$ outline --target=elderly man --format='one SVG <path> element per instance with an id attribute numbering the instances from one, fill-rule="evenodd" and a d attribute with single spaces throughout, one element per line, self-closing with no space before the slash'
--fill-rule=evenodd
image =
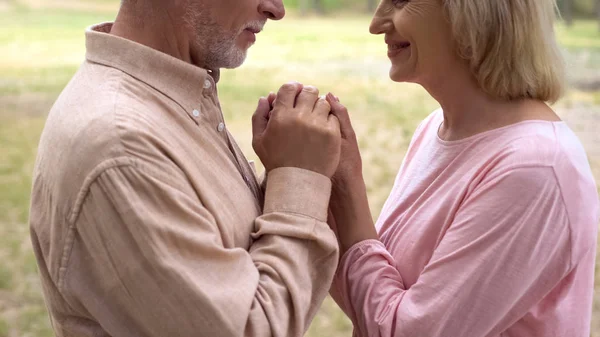
<path id="1" fill-rule="evenodd" d="M 330 106 L 314 88 L 292 83 L 283 86 L 276 97 L 262 98 L 253 119 L 254 146 L 268 172 L 268 183 L 264 189 L 230 134 L 223 120 L 216 89 L 220 68 L 240 67 L 247 51 L 268 19 L 277 20 L 284 17 L 282 0 L 124 0 L 115 23 L 100 24 L 86 30 L 87 59 L 52 108 L 41 140 L 34 176 L 30 216 L 31 234 L 53 327 L 58 337 L 89 336 L 302 336 L 329 289 L 338 260 L 337 239 L 326 223 L 332 176 L 340 159 L 340 132 L 338 120 L 329 114 Z"/>

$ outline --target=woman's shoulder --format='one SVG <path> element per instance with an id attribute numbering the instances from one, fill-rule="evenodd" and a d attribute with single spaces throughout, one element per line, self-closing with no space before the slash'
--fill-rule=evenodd
<path id="1" fill-rule="evenodd" d="M 543 195 L 556 190 L 557 198 L 567 211 L 574 241 L 578 241 L 595 230 L 598 219 L 598 191 L 585 150 L 575 133 L 563 122 L 529 121 L 514 126 L 508 129 L 503 133 L 489 140 L 490 149 L 495 147 L 494 162 L 491 166 L 487 176 L 491 179 L 495 176 L 507 176 L 520 175 L 527 179 L 521 179 L 521 184 L 532 188 L 543 187 L 538 189 Z M 555 186 L 551 189 L 548 184 Z M 544 197 L 549 198 L 549 194 Z"/>
<path id="2" fill-rule="evenodd" d="M 556 122 L 532 120 L 519 123 L 500 129 L 481 140 L 482 144 L 501 158 L 504 165 L 510 165 L 518 167 L 553 167 L 559 174 L 570 165 L 583 168 L 591 175 L 588 159 L 584 148 L 578 138 L 563 121 Z"/>

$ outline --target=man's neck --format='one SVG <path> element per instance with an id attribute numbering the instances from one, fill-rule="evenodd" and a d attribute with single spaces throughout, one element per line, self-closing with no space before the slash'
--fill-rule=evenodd
<path id="1" fill-rule="evenodd" d="M 174 57 L 188 63 L 194 64 L 190 46 L 190 42 L 185 31 L 184 17 L 183 13 L 172 13 L 173 10 L 166 5 L 164 9 L 148 8 L 152 5 L 144 1 L 139 1 L 127 6 L 122 6 L 111 30 L 110 34 L 133 41 Z"/>

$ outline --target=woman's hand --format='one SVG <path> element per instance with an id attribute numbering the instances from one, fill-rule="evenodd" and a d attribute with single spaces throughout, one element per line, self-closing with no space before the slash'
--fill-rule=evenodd
<path id="1" fill-rule="evenodd" d="M 340 103 L 339 99 L 329 93 L 326 98 L 331 107 L 331 113 L 336 116 L 340 124 L 341 138 L 341 151 L 339 165 L 332 178 L 333 186 L 330 204 L 330 210 L 334 220 L 332 224 L 339 240 L 342 255 L 355 244 L 362 241 L 372 239 L 378 239 L 369 207 L 366 189 L 362 173 L 362 161 L 359 150 L 357 138 L 351 123 L 347 109 Z"/>
<path id="2" fill-rule="evenodd" d="M 340 103 L 339 98 L 335 97 L 333 94 L 329 93 L 326 98 L 332 108 L 331 113 L 337 117 L 340 123 L 340 128 L 342 140 L 341 149 L 340 163 L 333 177 L 334 189 L 338 189 L 342 191 L 346 188 L 348 182 L 358 178 L 362 180 L 362 160 L 359 149 L 357 138 L 351 123 L 348 112 L 346 107 Z M 344 120 L 339 120 L 341 118 Z"/>

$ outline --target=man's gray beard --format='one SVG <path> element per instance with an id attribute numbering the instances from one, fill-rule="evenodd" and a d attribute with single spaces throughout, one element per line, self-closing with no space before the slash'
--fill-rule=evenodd
<path id="1" fill-rule="evenodd" d="M 242 65 L 246 59 L 247 51 L 240 48 L 235 44 L 242 31 L 233 33 L 223 32 L 217 23 L 211 17 L 209 13 L 205 10 L 200 9 L 194 10 L 190 9 L 187 14 L 186 19 L 186 23 L 196 31 L 197 38 L 195 47 L 199 48 L 204 55 L 204 60 L 199 60 L 202 66 L 208 69 L 214 69 L 227 68 L 229 69 L 236 68 Z"/>
<path id="2" fill-rule="evenodd" d="M 231 37 L 223 37 L 219 38 L 213 34 L 214 40 L 211 37 L 210 41 L 197 41 L 200 43 L 205 42 L 203 43 L 211 42 L 205 45 L 206 50 L 205 59 L 206 68 L 213 69 L 225 68 L 232 69 L 241 66 L 245 61 L 247 54 L 246 50 L 243 50 L 236 45 L 237 36 Z"/>

